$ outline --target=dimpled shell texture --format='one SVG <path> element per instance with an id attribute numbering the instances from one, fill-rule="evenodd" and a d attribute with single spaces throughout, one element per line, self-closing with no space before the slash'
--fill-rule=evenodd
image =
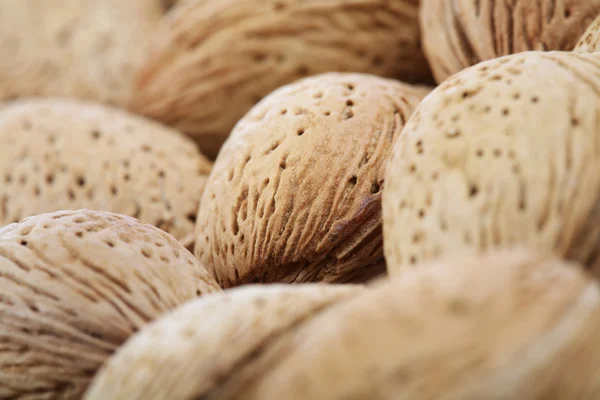
<path id="1" fill-rule="evenodd" d="M 217 400 L 256 400 L 281 398 L 281 392 L 290 400 L 394 399 L 403 400 L 426 399 L 459 400 L 469 399 L 530 400 L 594 399 L 600 396 L 600 346 L 600 289 L 578 267 L 550 257 L 516 252 L 491 254 L 485 257 L 453 260 L 412 271 L 403 278 L 368 290 L 330 289 L 312 297 L 307 296 L 313 289 L 309 287 L 238 289 L 190 303 L 158 321 L 131 339 L 98 376 L 88 394 L 87 400 L 146 400 L 203 398 Z"/>
<path id="2" fill-rule="evenodd" d="M 134 332 L 163 313 L 198 295 L 219 291 L 218 286 L 199 261 L 171 236 L 156 228 L 129 217 L 87 210 L 80 210 L 35 216 L 0 229 L 0 360 L 0 399 L 79 399 L 96 372 L 107 358 Z"/>
<path id="3" fill-rule="evenodd" d="M 202 0 L 188 0 L 177 6 L 161 23 L 154 36 L 149 57 L 139 73 L 133 106 L 136 111 L 173 126 L 193 137 L 208 156 L 214 157 L 236 123 L 257 101 L 277 88 L 305 76 L 332 71 L 361 72 L 402 79 L 408 81 L 425 79 L 431 74 L 420 48 L 418 20 L 418 0 Z"/>
<path id="4" fill-rule="evenodd" d="M 0 226 L 37 214 L 65 209 L 91 208 L 133 216 L 165 230 L 187 245 L 191 245 L 199 200 L 211 166 L 210 162 L 201 155 L 192 141 L 172 129 L 113 108 L 68 100 L 24 100 L 0 106 Z"/>
<path id="5" fill-rule="evenodd" d="M 242 372 L 279 337 L 294 329 L 298 325 L 337 303 L 363 292 L 358 286 L 303 285 L 297 286 L 269 285 L 259 286 L 249 285 L 190 302 L 153 323 L 132 338 L 106 365 L 96 377 L 85 398 L 89 400 L 135 400 L 166 399 L 219 398 L 219 389 L 228 378 Z"/>
<path id="6" fill-rule="evenodd" d="M 408 122 L 392 152 L 386 173 L 386 189 L 383 200 L 385 254 L 390 273 L 395 274 L 421 261 L 459 252 L 521 245 L 555 253 L 586 265 L 600 275 L 599 245 L 600 241 L 599 221 L 600 165 L 600 120 L 597 115 L 600 104 L 600 55 L 565 52 L 527 52 L 481 63 L 450 78 L 423 101 Z"/>
<path id="7" fill-rule="evenodd" d="M 600 14 L 589 27 L 580 40 L 576 46 L 575 51 L 582 52 L 593 52 L 600 51 Z"/>
<path id="8" fill-rule="evenodd" d="M 600 0 L 435 0 L 421 0 L 420 15 L 424 49 L 436 79 L 440 83 L 448 77 L 478 62 L 529 50 L 549 51 L 554 50 L 572 50 L 588 26 L 600 12 Z"/>
<path id="9" fill-rule="evenodd" d="M 219 283 L 226 287 L 253 282 L 304 282 L 317 281 L 336 282 L 349 280 L 367 274 L 383 262 L 381 227 L 381 194 L 385 164 L 393 144 L 413 110 L 427 89 L 367 75 L 331 73 L 301 80 L 276 91 L 256 106 L 235 128 L 216 161 L 201 202 L 196 231 L 196 255 L 211 268 Z"/>
<path id="10" fill-rule="evenodd" d="M 60 0 L 56 1 L 40 0 L 2 0 L 0 19 L 0 51 L 3 55 L 0 59 L 0 100 L 31 96 L 49 96 L 72 97 L 110 103 L 123 106 L 129 103 L 131 99 L 134 72 L 145 55 L 147 39 L 164 13 L 165 7 L 161 0 Z"/>

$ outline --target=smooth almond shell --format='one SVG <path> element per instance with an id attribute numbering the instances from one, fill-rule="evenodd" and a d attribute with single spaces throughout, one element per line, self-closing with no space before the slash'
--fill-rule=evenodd
<path id="1" fill-rule="evenodd" d="M 110 355 L 133 333 L 163 313 L 191 299 L 221 290 L 197 259 L 171 236 L 156 228 L 129 217 L 109 213 L 82 210 L 58 212 L 31 217 L 0 229 L 0 354 L 0 399 L 79 399 L 96 372 Z"/>
<path id="2" fill-rule="evenodd" d="M 214 157 L 236 123 L 259 100 L 277 88 L 305 76 L 332 71 L 362 72 L 411 81 L 424 79 L 431 74 L 420 48 L 418 20 L 418 1 L 414 0 L 307 0 L 189 0 L 177 5 L 159 25 L 151 41 L 151 50 L 146 62 L 139 72 L 133 107 L 136 111 L 173 126 L 194 138 L 207 155 Z"/>
<path id="3" fill-rule="evenodd" d="M 150 325 L 129 340 L 107 364 L 97 376 L 85 397 L 88 400 L 144 400 L 205 398 L 218 398 L 219 389 L 223 382 L 240 371 L 279 337 L 315 315 L 341 301 L 362 293 L 362 288 L 355 286 L 304 285 L 300 286 L 266 285 L 262 286 L 247 286 L 189 302 Z"/>
<path id="4" fill-rule="evenodd" d="M 199 211 L 195 238 L 197 255 L 213 272 L 219 282 L 225 287 L 254 282 L 338 282 L 364 279 L 382 269 L 383 258 L 381 228 L 381 197 L 384 169 L 393 144 L 399 136 L 404 124 L 428 89 L 368 75 L 331 73 L 304 79 L 277 90 L 256 106 L 238 124 L 219 155 L 206 186 Z"/>
<path id="5" fill-rule="evenodd" d="M 0 106 L 0 222 L 0 226 L 17 221 L 28 216 L 65 209 L 89 208 L 133 216 L 158 227 L 172 234 L 187 246 L 191 245 L 198 205 L 211 165 L 188 139 L 175 130 L 111 107 L 70 100 L 48 99 L 30 99 Z"/>
<path id="6" fill-rule="evenodd" d="M 33 96 L 49 96 L 72 97 L 124 106 L 131 101 L 133 79 L 134 73 L 146 52 L 147 39 L 166 10 L 163 0 L 61 0 L 57 3 L 41 0 L 2 0 L 2 10 L 0 17 L 0 100 Z"/>
<path id="7" fill-rule="evenodd" d="M 506 1 L 484 0 L 421 0 L 420 18 L 424 49 L 436 79 L 440 83 L 450 76 L 481 61 L 490 60 L 498 57 L 531 50 L 547 51 L 558 50 L 572 50 L 587 27 L 600 12 L 600 0 L 528 0 Z"/>
<path id="8" fill-rule="evenodd" d="M 408 122 L 392 153 L 385 176 L 386 188 L 383 195 L 384 238 L 385 254 L 390 274 L 398 274 L 423 261 L 457 253 L 520 246 L 547 251 L 584 264 L 596 274 L 600 274 L 598 251 L 600 240 L 598 198 L 600 191 L 600 152 L 598 143 L 600 95 L 600 59 L 599 55 L 570 52 L 527 52 L 481 63 L 450 78 L 423 101 Z"/>

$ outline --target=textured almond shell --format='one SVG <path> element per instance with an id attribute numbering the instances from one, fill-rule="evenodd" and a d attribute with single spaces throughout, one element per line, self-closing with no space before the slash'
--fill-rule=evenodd
<path id="1" fill-rule="evenodd" d="M 129 217 L 87 210 L 79 210 L 34 216 L 0 229 L 0 399 L 79 399 L 96 372 L 107 358 L 134 332 L 163 313 L 199 295 L 219 291 L 219 287 L 200 263 L 171 236 L 158 229 Z"/>
<path id="2" fill-rule="evenodd" d="M 164 13 L 165 7 L 161 0 L 60 0 L 56 2 L 45 0 L 2 0 L 2 10 L 0 17 L 0 100 L 28 96 L 56 96 L 73 97 L 115 104 L 123 106 L 130 103 L 134 73 L 145 53 L 147 39 Z"/>
<path id="3" fill-rule="evenodd" d="M 579 41 L 574 51 L 583 52 L 593 52 L 600 51 L 600 14 L 589 27 Z"/>
<path id="4" fill-rule="evenodd" d="M 308 285 L 297 286 L 267 285 L 261 286 L 247 286 L 190 302 L 160 319 L 129 340 L 98 374 L 85 397 L 88 400 L 139 400 L 164 399 L 175 400 L 217 396 L 222 383 L 252 362 L 254 357 L 262 352 L 278 337 L 336 303 L 361 293 L 361 287 Z"/>
<path id="5" fill-rule="evenodd" d="M 70 100 L 47 99 L 39 100 L 17 101 L 0 107 L 0 226 L 32 215 L 64 209 L 90 208 L 133 216 L 165 230 L 187 245 L 191 244 L 198 205 L 211 165 L 199 152 L 192 142 L 175 130 L 113 108 Z"/>
<path id="6" fill-rule="evenodd" d="M 441 82 L 451 75 L 479 62 L 515 53 L 533 50 L 547 51 L 556 50 L 572 50 L 587 27 L 600 12 L 600 0 L 501 0 L 421 0 L 420 20 L 421 20 L 423 47 L 437 81 Z"/>
<path id="7" fill-rule="evenodd" d="M 441 399 L 446 400 L 485 399 L 592 399 L 600 396 L 600 382 L 597 375 L 600 365 L 600 289 L 578 267 L 550 257 L 520 252 L 510 252 L 444 262 L 413 271 L 403 278 L 363 292 L 330 288 L 313 297 L 307 297 L 314 288 L 245 288 L 193 302 L 166 316 L 131 339 L 97 377 L 85 399 L 143 400 L 206 398 L 217 400 L 257 400 L 278 398 L 327 400 L 338 399 Z"/>
<path id="8" fill-rule="evenodd" d="M 600 155 L 598 110 L 600 106 L 600 55 L 569 52 L 528 52 L 482 63 L 450 78 L 423 101 L 408 122 L 390 157 L 385 177 L 386 187 L 383 198 L 385 256 L 392 274 L 399 273 L 422 261 L 462 251 L 484 250 L 501 247 L 525 246 L 554 253 L 586 265 L 600 275 L 599 232 Z"/>
<path id="9" fill-rule="evenodd" d="M 363 72 L 410 81 L 423 79 L 431 74 L 420 48 L 418 21 L 418 0 L 285 0 L 195 0 L 178 5 L 160 24 L 153 37 L 151 51 L 146 63 L 139 73 L 133 106 L 135 110 L 180 129 L 195 139 L 208 156 L 214 157 L 236 123 L 256 102 L 276 88 L 302 77 L 332 71 Z"/>
<path id="10" fill-rule="evenodd" d="M 522 253 L 500 253 L 481 258 L 473 258 L 444 262 L 411 272 L 401 279 L 325 310 L 272 343 L 246 367 L 247 374 L 239 372 L 223 383 L 215 399 L 222 400 L 238 399 L 253 400 L 278 398 L 280 392 L 289 400 L 314 399 L 416 400 L 420 399 L 463 400 L 469 399 L 528 400 L 597 399 L 600 395 L 600 289 L 576 267 L 555 259 Z"/>
<path id="11" fill-rule="evenodd" d="M 411 113 L 428 89 L 368 75 L 331 73 L 301 80 L 277 90 L 256 106 L 238 124 L 219 155 L 208 181 L 201 203 L 196 231 L 196 254 L 213 272 L 219 282 L 226 287 L 252 282 L 306 282 L 315 281 L 338 282 L 362 277 L 381 267 L 383 260 L 381 229 L 381 194 L 385 164 L 393 144 Z"/>

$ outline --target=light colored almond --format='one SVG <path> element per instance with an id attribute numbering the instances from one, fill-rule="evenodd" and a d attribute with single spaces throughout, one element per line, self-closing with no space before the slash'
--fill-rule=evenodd
<path id="1" fill-rule="evenodd" d="M 163 0 L 62 0 L 56 2 L 45 0 L 2 0 L 0 19 L 0 100 L 33 96 L 49 96 L 72 97 L 124 106 L 130 102 L 134 72 L 146 51 L 147 39 L 166 10 Z"/>
<path id="2" fill-rule="evenodd" d="M 277 88 L 305 76 L 332 71 L 364 72 L 411 81 L 427 78 L 430 73 L 420 48 L 417 0 L 214 0 L 188 0 L 176 6 L 160 24 L 153 36 L 151 51 L 146 63 L 139 73 L 133 106 L 135 110 L 175 127 L 193 137 L 207 155 L 214 157 L 236 123 L 261 98 Z"/>
<path id="3" fill-rule="evenodd" d="M 197 259 L 171 236 L 156 228 L 129 217 L 87 210 L 58 212 L 31 217 L 0 229 L 0 399 L 79 399 L 100 366 L 130 335 L 158 316 L 188 300 L 221 290 Z"/>
<path id="4" fill-rule="evenodd" d="M 450 76 L 478 62 L 516 53 L 533 50 L 543 51 L 560 50 L 572 50 L 587 27 L 600 12 L 600 0 L 512 0 L 508 1 L 482 0 L 421 0 L 420 16 L 424 50 L 436 78 L 440 83 Z"/>
<path id="5" fill-rule="evenodd" d="M 392 274 L 400 273 L 423 261 L 465 251 L 469 252 L 518 246 L 525 246 L 544 251 L 553 251 L 558 255 L 584 264 L 600 276 L 599 231 L 600 158 L 598 110 L 600 106 L 600 55 L 565 52 L 527 52 L 481 63 L 458 74 L 443 83 L 422 102 L 408 122 L 392 153 L 385 177 L 386 187 L 383 198 L 385 256 Z"/>
<path id="6" fill-rule="evenodd" d="M 211 164 L 196 148 L 192 142 L 175 130 L 110 107 L 68 100 L 48 99 L 31 99 L 0 106 L 0 226 L 32 215 L 64 209 L 89 208 L 133 216 L 167 231 L 187 246 L 191 245 L 198 205 Z"/>
<path id="7" fill-rule="evenodd" d="M 221 284 L 227 287 L 252 282 L 335 282 L 364 279 L 383 268 L 381 226 L 381 194 L 385 165 L 393 144 L 399 136 L 405 122 L 428 89 L 368 75 L 331 73 L 304 79 L 275 91 L 256 106 L 238 124 L 219 155 L 208 181 L 201 203 L 196 232 L 196 255 L 211 269 Z"/>
<path id="8" fill-rule="evenodd" d="M 574 51 L 583 52 L 593 52 L 600 51 L 600 14 L 589 27 L 579 41 Z"/>
<path id="9" fill-rule="evenodd" d="M 313 285 L 289 286 L 279 285 L 257 286 L 239 288 L 190 302 L 160 319 L 132 338 L 106 365 L 96 378 L 85 397 L 88 400 L 134 400 L 167 399 L 174 400 L 217 396 L 221 385 L 249 364 L 276 339 L 317 314 L 339 302 L 362 292 L 360 287 Z"/>

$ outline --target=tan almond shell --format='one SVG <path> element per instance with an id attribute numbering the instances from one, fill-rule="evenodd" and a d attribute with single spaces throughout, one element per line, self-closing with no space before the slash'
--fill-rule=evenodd
<path id="1" fill-rule="evenodd" d="M 272 343 L 247 366 L 224 381 L 213 399 L 224 400 L 240 399 L 251 400 L 279 398 L 278 393 L 285 393 L 285 399 L 331 400 L 336 399 L 403 400 L 428 399 L 453 400 L 530 400 L 595 399 L 600 397 L 600 291 L 598 285 L 582 273 L 580 268 L 550 257 L 514 252 L 443 262 L 412 271 L 378 290 L 372 290 L 325 310 Z"/>
<path id="2" fill-rule="evenodd" d="M 436 80 L 440 83 L 450 76 L 478 62 L 516 53 L 534 50 L 542 51 L 563 50 L 572 50 L 587 27 L 600 12 L 600 0 L 520 0 L 514 1 L 476 0 L 421 0 L 420 16 L 423 46 Z"/>
<path id="3" fill-rule="evenodd" d="M 57 212 L 32 217 L 0 229 L 0 399 L 79 399 L 100 366 L 129 336 L 151 320 L 183 303 L 200 295 L 220 291 L 219 287 L 199 261 L 171 236 L 156 228 L 127 216 L 87 210 Z"/>
<path id="4" fill-rule="evenodd" d="M 593 52 L 600 51 L 600 14 L 588 28 L 577 44 L 575 51 L 582 52 Z"/>
<path id="5" fill-rule="evenodd" d="M 587 265 L 595 274 L 600 274 L 600 260 L 597 249 L 600 244 L 598 197 L 600 190 L 600 151 L 598 110 L 600 106 L 600 55 L 565 52 L 527 52 L 481 63 L 454 76 L 441 85 L 422 102 L 408 122 L 390 157 L 385 177 L 386 187 L 383 196 L 383 219 L 385 254 L 390 274 L 397 274 L 422 261 L 449 255 L 458 252 L 520 246 L 549 251 Z"/>
<path id="6" fill-rule="evenodd" d="M 178 5 L 162 20 L 153 37 L 149 55 L 138 76 L 133 107 L 136 111 L 173 126 L 193 137 L 208 156 L 214 157 L 236 123 L 259 100 L 277 88 L 305 76 L 333 71 L 369 73 L 411 81 L 424 79 L 431 74 L 420 48 L 418 20 L 418 0 L 261 0 L 191 0 Z"/>
<path id="7" fill-rule="evenodd" d="M 411 113 L 428 89 L 368 75 L 331 73 L 301 80 L 275 91 L 256 106 L 238 124 L 219 155 L 208 181 L 201 202 L 196 231 L 196 254 L 213 272 L 220 284 L 226 287 L 253 282 L 338 282 L 361 278 L 382 267 L 383 257 L 381 231 L 381 194 L 385 164 L 393 144 Z"/>
<path id="8" fill-rule="evenodd" d="M 33 96 L 49 96 L 72 97 L 124 106 L 131 101 L 134 73 L 145 55 L 148 38 L 163 15 L 166 7 L 161 0 L 61 0 L 56 3 L 48 0 L 2 0 L 2 10 L 0 17 L 0 100 Z"/>
<path id="9" fill-rule="evenodd" d="M 341 286 L 309 285 L 292 286 L 276 285 L 255 286 L 251 285 L 192 301 L 153 323 L 131 338 L 115 355 L 98 374 L 85 396 L 86 400 L 141 400 L 164 399 L 175 400 L 217 396 L 221 384 L 248 364 L 277 338 L 336 303 L 362 293 L 361 288 L 349 285 Z"/>
<path id="10" fill-rule="evenodd" d="M 412 271 L 402 278 L 363 292 L 324 292 L 307 303 L 305 294 L 314 289 L 307 287 L 274 289 L 267 287 L 237 289 L 190 303 L 158 321 L 131 339 L 98 376 L 86 396 L 87 400 L 114 399 L 143 400 L 204 398 L 217 400 L 308 399 L 321 400 L 350 399 L 430 399 L 457 400 L 490 398 L 499 399 L 592 399 L 600 395 L 597 373 L 600 367 L 600 289 L 578 267 L 551 257 L 517 251 L 443 262 Z M 277 291 L 287 291 L 285 300 L 277 297 Z"/>
<path id="11" fill-rule="evenodd" d="M 175 130 L 111 107 L 70 100 L 48 99 L 29 99 L 6 104 L 0 108 L 0 226 L 37 214 L 65 209 L 91 208 L 133 216 L 165 230 L 187 245 L 191 245 L 198 205 L 211 165 L 200 153 L 193 142 Z"/>

